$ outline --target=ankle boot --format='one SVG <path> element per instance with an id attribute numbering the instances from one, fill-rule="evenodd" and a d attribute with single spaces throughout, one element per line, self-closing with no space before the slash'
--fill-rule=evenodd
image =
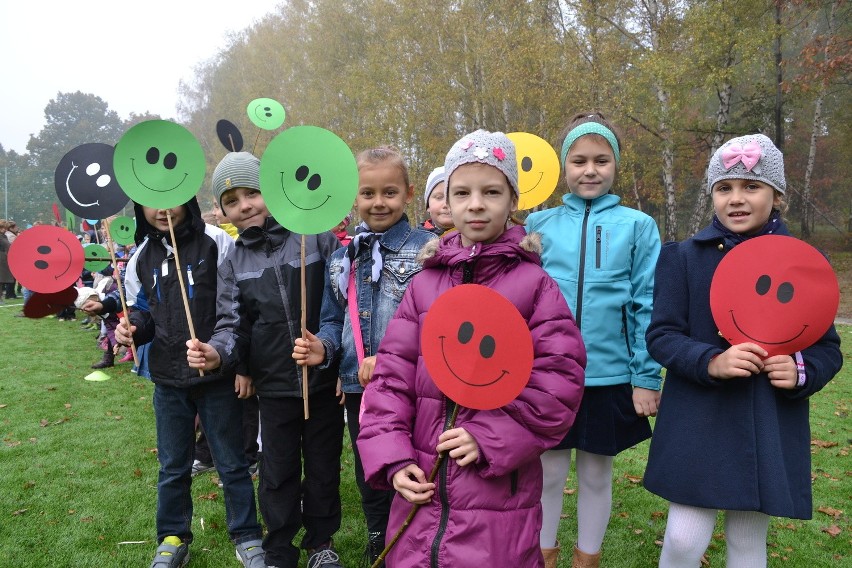
<path id="1" fill-rule="evenodd" d="M 559 558 L 560 547 L 558 542 L 556 542 L 556 546 L 553 548 L 543 548 L 541 549 L 544 559 L 544 568 L 557 568 L 558 556 Z"/>
<path id="2" fill-rule="evenodd" d="M 589 554 L 579 550 L 575 545 L 573 553 L 572 568 L 599 568 L 601 555 L 600 551 L 594 554 Z"/>
<path id="3" fill-rule="evenodd" d="M 101 369 L 115 366 L 114 365 L 114 360 L 115 356 L 112 350 L 107 349 L 104 353 L 102 360 L 96 363 L 91 366 L 92 369 Z"/>

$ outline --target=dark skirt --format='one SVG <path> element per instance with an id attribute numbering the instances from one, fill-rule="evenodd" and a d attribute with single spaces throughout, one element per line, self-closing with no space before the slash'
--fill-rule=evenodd
<path id="1" fill-rule="evenodd" d="M 632 386 L 628 384 L 598 387 L 586 387 L 583 398 L 573 426 L 566 436 L 554 449 L 577 449 L 598 455 L 613 456 L 651 437 L 651 430 L 648 418 L 637 416 L 632 400 Z"/>

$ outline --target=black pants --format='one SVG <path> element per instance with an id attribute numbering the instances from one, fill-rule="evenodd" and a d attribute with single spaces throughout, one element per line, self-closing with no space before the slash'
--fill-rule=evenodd
<path id="1" fill-rule="evenodd" d="M 15 287 L 16 283 L 14 281 L 9 283 L 5 283 L 3 286 L 6 299 L 16 299 L 17 297 L 15 291 Z"/>
<path id="2" fill-rule="evenodd" d="M 366 483 L 364 472 L 356 442 L 360 430 L 359 415 L 361 400 L 363 395 L 359 393 L 347 393 L 345 399 L 345 405 L 347 413 L 347 423 L 353 450 L 356 480 L 361 496 L 362 508 L 366 521 L 368 532 L 373 533 L 379 532 L 384 535 L 386 533 L 392 499 L 395 492 L 391 490 L 375 490 Z"/>
<path id="3" fill-rule="evenodd" d="M 301 542 L 301 548 L 311 549 L 327 542 L 340 528 L 342 515 L 339 489 L 343 428 L 343 410 L 332 388 L 309 396 L 309 420 L 304 419 L 303 402 L 301 398 L 271 398 L 259 396 L 262 447 L 263 456 L 260 461 L 258 494 L 261 513 L 269 532 L 263 542 L 267 564 L 285 568 L 296 568 L 301 551 L 292 542 L 303 524 L 306 531 Z M 304 480 L 301 474 L 304 459 Z"/>
<path id="4" fill-rule="evenodd" d="M 259 404 L 256 395 L 246 399 L 241 399 L 243 404 L 243 419 L 242 424 L 244 445 L 246 457 L 250 465 L 257 463 L 258 445 L 257 439 L 259 424 Z M 194 459 L 206 464 L 213 463 L 212 457 L 203 428 L 199 425 L 200 432 L 196 442 L 195 449 Z"/>

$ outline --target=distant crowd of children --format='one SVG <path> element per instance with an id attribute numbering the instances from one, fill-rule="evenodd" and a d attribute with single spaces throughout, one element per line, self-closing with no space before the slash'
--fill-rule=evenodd
<path id="1" fill-rule="evenodd" d="M 562 136 L 560 161 L 568 190 L 560 206 L 530 213 L 522 225 L 515 220 L 520 194 L 516 147 L 504 133 L 476 130 L 452 145 L 443 164 L 429 174 L 422 197 L 430 217 L 416 227 L 405 213 L 416 194 L 404 157 L 393 147 L 378 147 L 357 153 L 359 184 L 353 212 L 360 221 L 351 232 L 349 215 L 332 232 L 300 236 L 284 227 L 268 212 L 260 186 L 258 158 L 247 152 L 228 153 L 213 172 L 214 215 L 206 225 L 196 198 L 168 211 L 135 205 L 137 246 L 123 273 L 129 316 L 109 321 L 107 345 L 144 346 L 144 374 L 153 381 L 159 470 L 156 517 L 157 549 L 150 568 L 185 566 L 193 538 L 191 477 L 212 460 L 222 482 L 228 529 L 238 559 L 246 568 L 296 567 L 305 549 L 309 568 L 343 566 L 333 540 L 341 526 L 340 467 L 344 428 L 348 429 L 366 528 L 365 565 L 457 567 L 463 566 L 556 567 L 562 546 L 557 541 L 565 483 L 573 458 L 578 486 L 576 526 L 569 546 L 573 568 L 600 567 L 612 505 L 613 461 L 621 452 L 651 438 L 644 487 L 670 502 L 659 566 L 699 567 L 720 510 L 724 514 L 727 566 L 765 566 L 769 516 L 811 518 L 808 399 L 830 381 L 843 364 L 834 327 L 813 345 L 795 354 L 771 356 L 755 343 L 729 344 L 718 333 L 710 311 L 709 285 L 717 264 L 736 246 L 760 234 L 790 235 L 782 219 L 786 186 L 782 153 L 762 134 L 733 138 L 712 155 L 706 185 L 714 206 L 713 223 L 686 241 L 661 245 L 658 227 L 650 216 L 625 206 L 613 192 L 624 147 L 615 127 L 600 113 L 582 113 L 570 119 Z M 459 407 L 440 390 L 426 363 L 420 339 L 427 313 L 443 293 L 465 283 L 487 287 L 509 300 L 526 323 L 533 345 L 532 370 L 518 397 L 491 411 Z M 115 294 L 104 289 L 78 306 L 92 314 L 120 313 Z M 721 159 L 722 152 L 748 145 L 757 161 Z M 201 461 L 195 446 L 199 422 L 210 451 Z M 252 462 L 260 469 L 257 496 L 264 529 L 257 518 Z M 177 271 L 192 290 L 184 299 Z M 195 334 L 183 316 L 186 300 Z"/>

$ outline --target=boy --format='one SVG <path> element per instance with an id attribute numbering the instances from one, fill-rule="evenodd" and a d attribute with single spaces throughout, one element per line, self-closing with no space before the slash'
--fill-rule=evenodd
<path id="1" fill-rule="evenodd" d="M 254 490 L 243 448 L 241 430 L 242 406 L 235 393 L 234 373 L 226 369 L 202 375 L 186 364 L 184 346 L 190 334 L 182 303 L 182 295 L 176 270 L 183 270 L 190 310 L 197 336 L 205 340 L 212 335 L 216 323 L 217 267 L 234 245 L 226 233 L 203 222 L 197 200 L 193 198 L 184 205 L 166 210 L 135 205 L 137 227 L 135 240 L 141 244 L 127 266 L 125 280 L 127 304 L 135 309 L 130 313 L 130 323 L 123 317 L 116 329 L 116 341 L 129 346 L 132 338 L 137 346 L 149 343 L 149 370 L 154 386 L 153 404 L 156 422 L 158 458 L 160 463 L 156 520 L 159 546 L 150 568 L 173 568 L 183 566 L 189 561 L 188 546 L 193 538 L 190 524 L 192 515 L 191 475 L 196 413 L 205 428 L 223 486 L 229 535 L 236 545 L 236 555 L 246 568 L 266 568 L 254 497 Z M 181 266 L 176 266 L 167 217 L 171 213 Z M 240 397 L 248 396 L 250 385 L 237 384 Z"/>
<path id="2" fill-rule="evenodd" d="M 344 423 L 342 407 L 336 394 L 337 366 L 309 372 L 309 420 L 304 418 L 300 370 L 290 356 L 296 338 L 301 337 L 300 258 L 301 235 L 291 233 L 270 216 L 260 191 L 258 158 L 247 152 L 228 153 L 213 173 L 213 190 L 223 212 L 240 231 L 236 246 L 220 268 L 219 322 L 209 343 L 187 341 L 187 360 L 192 367 L 208 370 L 227 368 L 254 384 L 259 400 L 263 457 L 260 461 L 259 503 L 268 533 L 263 543 L 269 567 L 296 568 L 301 551 L 292 542 L 302 525 L 306 531 L 300 546 L 308 550 L 308 566 L 330 568 L 341 567 L 331 539 L 341 524 L 340 461 Z M 331 232 L 306 237 L 307 328 L 315 332 L 319 327 L 326 260 L 341 245 Z M 302 458 L 305 464 L 304 481 L 301 472 Z"/>

